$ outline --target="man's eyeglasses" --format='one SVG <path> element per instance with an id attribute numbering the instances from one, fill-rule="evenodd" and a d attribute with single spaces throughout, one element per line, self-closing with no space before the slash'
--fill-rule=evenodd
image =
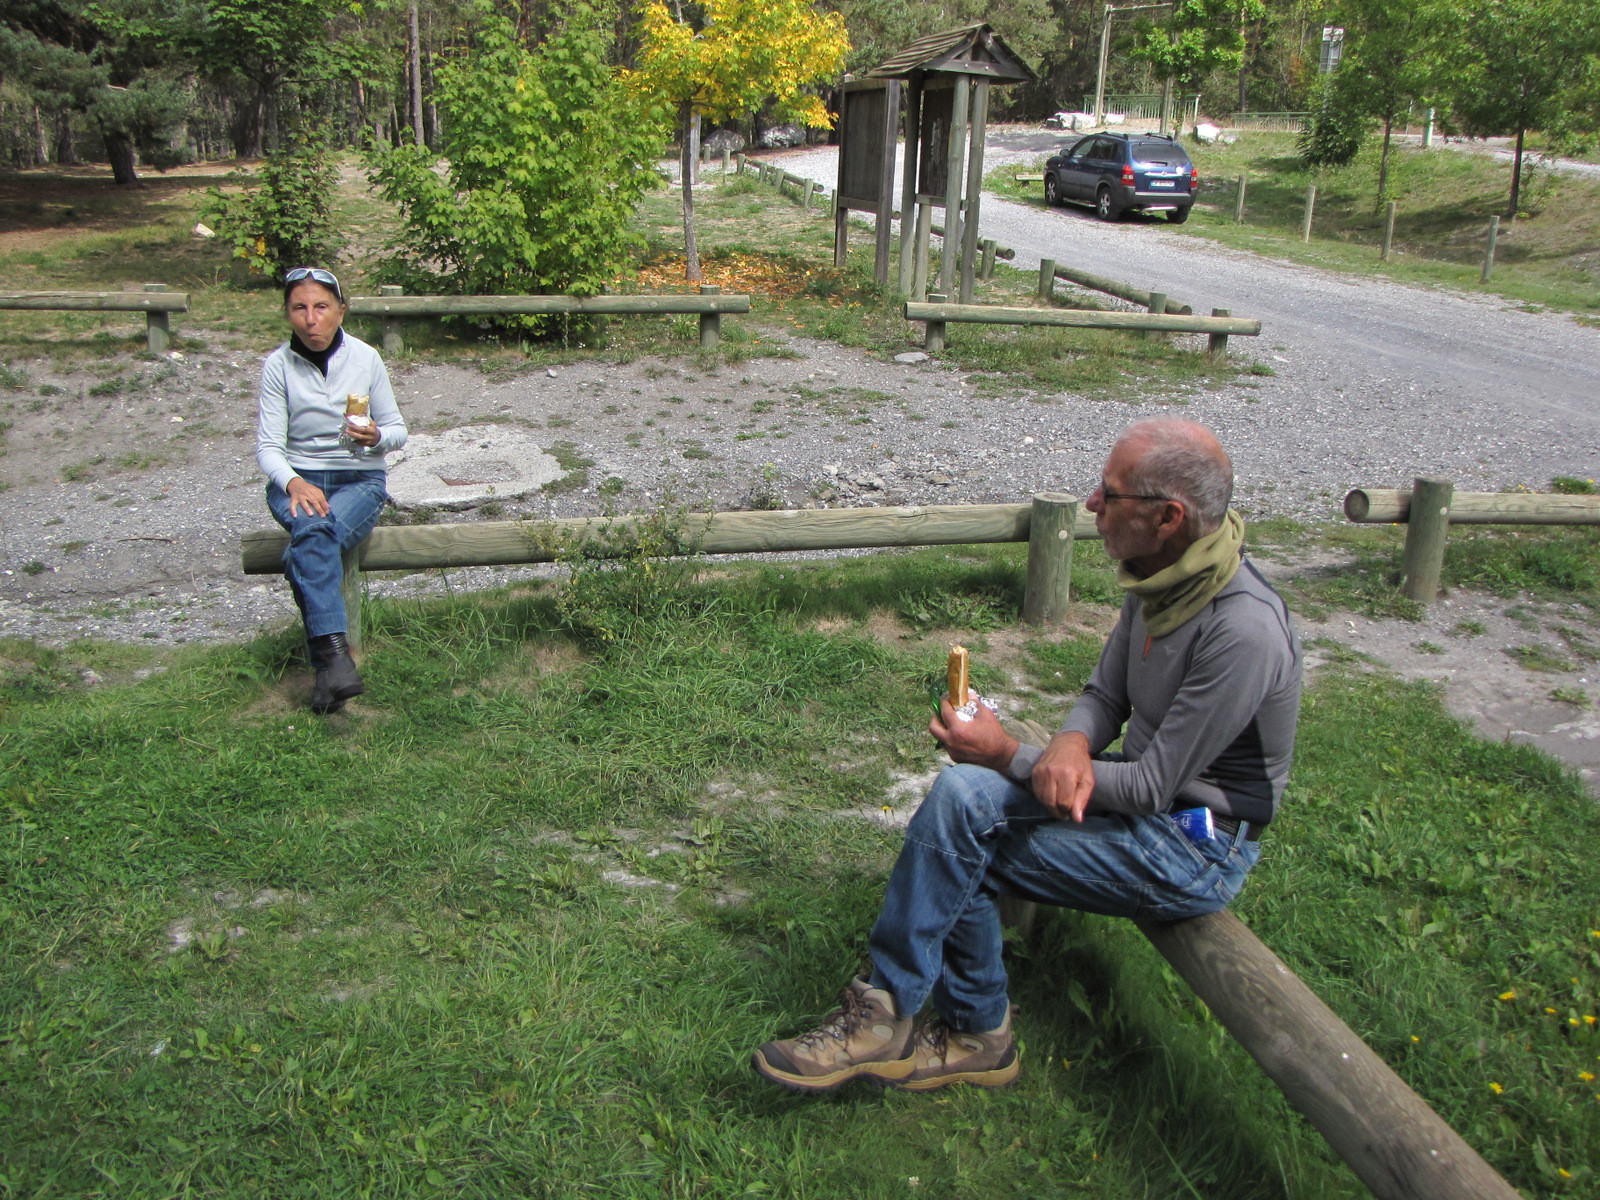
<path id="1" fill-rule="evenodd" d="M 1107 503 L 1120 500 L 1157 501 L 1169 502 L 1172 498 L 1163 495 L 1119 493 L 1108 488 L 1103 479 L 1095 490 L 1099 492 L 1103 501 Z"/>
<path id="2" fill-rule="evenodd" d="M 284 277 L 285 285 L 291 285 L 308 278 L 330 288 L 338 296 L 342 299 L 342 291 L 337 277 L 325 269 L 312 267 L 302 267 L 289 270 Z"/>

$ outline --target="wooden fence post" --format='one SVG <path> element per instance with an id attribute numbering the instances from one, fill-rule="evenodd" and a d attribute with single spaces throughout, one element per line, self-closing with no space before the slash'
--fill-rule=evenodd
<path id="1" fill-rule="evenodd" d="M 1448 529 L 1450 505 L 1453 497 L 1453 482 L 1448 479 L 1417 477 L 1413 487 L 1402 560 L 1402 590 L 1408 598 L 1424 605 L 1432 603 L 1438 596 Z"/>
<path id="2" fill-rule="evenodd" d="M 714 348 L 719 344 L 721 314 L 714 312 L 699 314 L 699 341 L 702 349 Z M 721 293 L 720 285 L 701 285 L 698 292 L 702 295 L 717 295 Z"/>
<path id="3" fill-rule="evenodd" d="M 746 173 L 747 160 L 746 155 L 742 152 L 735 155 L 737 163 L 737 174 L 742 175 Z"/>
<path id="4" fill-rule="evenodd" d="M 1038 288 L 1038 298 L 1048 303 L 1052 301 L 1053 297 L 1055 281 L 1055 260 L 1049 259 L 1042 259 L 1039 267 Z"/>
<path id="5" fill-rule="evenodd" d="M 346 639 L 352 648 L 359 649 L 361 645 L 362 615 L 362 583 L 359 565 L 361 545 L 342 551 L 343 574 L 341 588 L 346 615 Z"/>
<path id="6" fill-rule="evenodd" d="M 149 352 L 156 354 L 165 353 L 169 345 L 170 331 L 170 314 L 165 311 L 147 311 L 147 345 Z M 168 291 L 168 285 L 161 283 L 145 283 L 142 291 L 149 293 L 163 293 Z"/>
<path id="7" fill-rule="evenodd" d="M 921 301 L 926 297 L 930 272 L 932 209 L 931 203 L 918 199 L 917 204 L 917 213 L 914 232 L 912 298 Z"/>
<path id="8" fill-rule="evenodd" d="M 1151 291 L 1147 312 L 1158 315 L 1165 315 L 1168 301 L 1167 294 Z M 1160 340 L 1164 336 L 1160 333 L 1152 331 L 1142 335 L 1147 338 Z"/>
<path id="9" fill-rule="evenodd" d="M 1238 178 L 1235 206 L 1234 219 L 1236 224 L 1244 224 L 1247 176 L 1242 173 Z"/>
<path id="10" fill-rule="evenodd" d="M 1079 498 L 1065 493 L 1046 492 L 1033 495 L 1023 616 L 1024 622 L 1035 625 L 1056 623 L 1064 619 L 1069 609 L 1071 571 Z"/>
<path id="11" fill-rule="evenodd" d="M 721 162 L 722 172 L 724 176 L 729 172 L 731 151 L 729 146 L 725 144 L 722 149 Z"/>
<path id="12" fill-rule="evenodd" d="M 1310 184 L 1307 189 L 1302 224 L 1301 236 L 1303 242 L 1309 242 L 1311 234 L 1316 193 L 1316 184 Z"/>
<path id="13" fill-rule="evenodd" d="M 981 243 L 983 251 L 980 273 L 981 279 L 986 282 L 992 280 L 995 264 L 997 244 L 995 239 L 984 239 Z"/>
<path id="14" fill-rule="evenodd" d="M 1397 206 L 1397 202 L 1390 200 L 1386 205 L 1383 239 L 1380 260 L 1386 262 L 1390 258 Z"/>
<path id="15" fill-rule="evenodd" d="M 943 351 L 945 347 L 946 323 L 942 320 L 928 320 L 925 324 L 925 332 L 924 349 L 930 353 Z M 928 294 L 928 303 L 943 304 L 947 298 L 945 294 L 940 292 L 933 292 Z"/>
<path id="16" fill-rule="evenodd" d="M 401 332 L 401 320 L 397 317 L 384 316 L 381 321 L 382 337 L 382 346 L 385 354 L 398 355 L 403 349 L 403 338 Z M 403 287 L 396 285 L 382 285 L 380 289 L 380 296 L 399 296 L 403 294 Z"/>
<path id="17" fill-rule="evenodd" d="M 1486 250 L 1479 282 L 1486 283 L 1490 281 L 1494 262 L 1500 219 L 1499 215 L 1493 215 L 1490 219 L 1487 235 Z"/>
<path id="18" fill-rule="evenodd" d="M 1209 335 L 1207 352 L 1209 357 L 1218 360 L 1226 360 L 1228 349 L 1228 333 L 1214 333 Z M 1231 310 L 1224 308 L 1213 308 L 1211 315 L 1215 317 L 1231 317 Z"/>

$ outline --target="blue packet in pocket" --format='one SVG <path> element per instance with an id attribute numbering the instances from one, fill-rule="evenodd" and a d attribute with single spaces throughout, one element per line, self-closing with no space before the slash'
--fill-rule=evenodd
<path id="1" fill-rule="evenodd" d="M 1204 845 L 1215 838 L 1215 826 L 1212 810 L 1204 806 L 1173 811 L 1168 814 L 1181 831 L 1193 842 L 1199 845 Z"/>

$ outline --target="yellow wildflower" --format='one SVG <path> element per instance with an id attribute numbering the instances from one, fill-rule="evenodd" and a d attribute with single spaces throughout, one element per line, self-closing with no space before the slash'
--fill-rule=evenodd
<path id="1" fill-rule="evenodd" d="M 1504 1090 L 1502 1085 L 1497 1082 L 1490 1082 L 1488 1085 L 1490 1089 L 1494 1094 L 1498 1095 L 1502 1094 Z"/>
<path id="2" fill-rule="evenodd" d="M 1421 1038 L 1416 1035 L 1412 1035 L 1410 1040 L 1414 1043 L 1419 1043 Z"/>
<path id="3" fill-rule="evenodd" d="M 1558 1011 L 1553 1007 L 1546 1006 L 1544 1009 L 1544 1013 L 1551 1015 L 1555 1015 Z"/>
<path id="4" fill-rule="evenodd" d="M 1593 1072 L 1585 1071 L 1580 1072 L 1578 1077 L 1580 1081 L 1587 1082 L 1593 1081 L 1596 1077 Z"/>
<path id="5" fill-rule="evenodd" d="M 1509 990 L 1500 994 L 1498 999 L 1502 1001 L 1510 1001 L 1515 999 L 1517 995 L 1516 990 Z"/>
<path id="6" fill-rule="evenodd" d="M 1575 1017 L 1571 1017 L 1573 1018 L 1568 1018 L 1569 1025 L 1575 1027 L 1580 1025 L 1580 1021 Z"/>
<path id="7" fill-rule="evenodd" d="M 1558 1173 L 1562 1178 L 1567 1179 L 1572 1178 L 1571 1172 L 1564 1168 L 1558 1168 Z"/>

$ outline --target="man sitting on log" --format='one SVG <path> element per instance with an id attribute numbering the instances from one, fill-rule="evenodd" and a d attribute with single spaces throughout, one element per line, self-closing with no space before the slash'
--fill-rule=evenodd
<path id="1" fill-rule="evenodd" d="M 1127 595 L 1120 618 L 1082 695 L 1053 738 L 1037 727 L 1014 738 L 981 703 L 966 721 L 945 701 L 930 728 L 952 758 L 910 823 L 870 940 L 870 965 L 841 993 L 841 1006 L 814 1031 L 759 1047 L 752 1063 L 761 1076 L 796 1090 L 822 1093 L 856 1078 L 922 1091 L 961 1082 L 1000 1087 L 1018 1076 L 997 903 L 999 895 L 1139 920 L 1172 921 L 1218 910 L 1232 901 L 1258 857 L 1260 832 L 1274 819 L 1288 778 L 1299 706 L 1302 655 L 1285 604 L 1242 554 L 1243 522 L 1228 506 L 1233 486 L 1232 464 L 1213 433 L 1192 421 L 1150 420 L 1130 425 L 1116 442 L 1087 504 Z M 913 1020 L 931 997 L 934 1011 L 920 1023 Z M 1121 734 L 1122 752 L 1105 750 Z"/>

